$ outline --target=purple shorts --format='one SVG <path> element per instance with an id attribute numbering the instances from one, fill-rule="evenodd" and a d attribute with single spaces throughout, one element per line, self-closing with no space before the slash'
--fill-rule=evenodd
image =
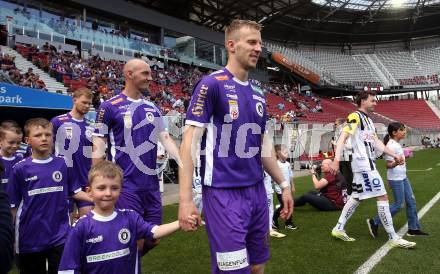
<path id="1" fill-rule="evenodd" d="M 155 191 L 151 191 L 123 191 L 120 196 L 116 204 L 116 208 L 123 209 L 130 209 L 135 211 L 141 215 L 145 221 L 158 225 L 162 224 L 162 210 L 161 195 L 159 190 Z"/>
<path id="2" fill-rule="evenodd" d="M 269 231 L 268 222 L 269 216 L 267 204 L 267 197 L 263 181 L 252 186 L 240 188 L 221 188 L 203 187 L 202 194 L 207 231 L 210 244 L 212 273 L 250 273 L 250 265 L 264 264 L 269 258 Z"/>

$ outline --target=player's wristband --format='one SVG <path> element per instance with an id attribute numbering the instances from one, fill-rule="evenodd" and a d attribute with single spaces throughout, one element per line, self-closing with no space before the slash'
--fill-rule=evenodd
<path id="1" fill-rule="evenodd" d="M 279 186 L 281 189 L 285 189 L 285 188 L 289 187 L 289 183 L 287 181 L 283 181 L 283 182 L 279 184 Z"/>

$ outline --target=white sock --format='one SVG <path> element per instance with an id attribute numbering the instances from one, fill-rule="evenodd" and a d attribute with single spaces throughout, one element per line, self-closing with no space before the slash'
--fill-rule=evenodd
<path id="1" fill-rule="evenodd" d="M 355 198 L 350 197 L 346 203 L 342 211 L 337 224 L 334 228 L 333 230 L 337 230 L 341 231 L 344 230 L 344 227 L 346 223 L 350 218 L 353 214 L 360 203 L 359 201 L 354 199 Z"/>
<path id="2" fill-rule="evenodd" d="M 377 201 L 378 215 L 385 230 L 388 234 L 391 240 L 399 238 L 393 226 L 393 222 L 391 214 L 389 208 L 389 202 L 387 201 Z"/>

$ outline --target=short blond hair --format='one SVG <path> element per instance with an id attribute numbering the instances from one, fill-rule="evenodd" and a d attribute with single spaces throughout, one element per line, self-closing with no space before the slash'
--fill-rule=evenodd
<path id="1" fill-rule="evenodd" d="M 261 31 L 262 27 L 262 25 L 254 21 L 250 20 L 245 20 L 235 19 L 226 27 L 225 32 L 225 46 L 227 45 L 227 41 L 233 39 L 232 36 L 240 29 L 244 27 L 246 27 L 257 30 L 257 31 Z"/>
<path id="2" fill-rule="evenodd" d="M 32 128 L 38 127 L 47 128 L 53 129 L 51 128 L 53 127 L 51 122 L 44 118 L 34 118 L 27 120 L 24 126 L 24 132 L 26 137 L 30 137 L 28 136 L 30 135 Z"/>
<path id="3" fill-rule="evenodd" d="M 73 93 L 73 98 L 78 98 L 84 95 L 85 96 L 89 99 L 92 99 L 93 97 L 93 92 L 89 89 L 85 87 L 83 87 L 76 89 Z"/>
<path id="4" fill-rule="evenodd" d="M 123 173 L 122 169 L 119 166 L 112 162 L 105 160 L 101 162 L 100 162 L 92 167 L 89 172 L 88 175 L 88 186 L 90 187 L 95 179 L 98 177 L 102 177 L 112 179 L 117 179 L 120 184 L 122 185 Z"/>

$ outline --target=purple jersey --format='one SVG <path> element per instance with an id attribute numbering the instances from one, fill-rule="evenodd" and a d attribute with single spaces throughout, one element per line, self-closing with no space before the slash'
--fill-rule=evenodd
<path id="1" fill-rule="evenodd" d="M 144 99 L 133 100 L 122 93 L 102 103 L 96 119 L 96 127 L 94 135 L 107 138 L 108 142 L 108 157 L 122 168 L 124 173 L 124 179 L 123 186 L 124 190 L 159 190 L 159 184 L 156 170 L 157 144 L 160 133 L 166 130 L 160 111 L 154 104 Z"/>
<path id="2" fill-rule="evenodd" d="M 59 157 L 52 157 L 42 160 L 33 159 L 29 157 L 19 162 L 15 165 L 9 178 L 9 183 L 11 187 L 11 207 L 18 207 L 16 219 L 16 249 L 17 253 L 27 253 L 38 252 L 64 243 L 69 227 L 68 203 L 67 202 L 68 196 L 81 190 L 79 185 L 74 185 L 70 180 L 67 166 L 63 158 Z"/>
<path id="3" fill-rule="evenodd" d="M 10 184 L 8 184 L 10 175 L 13 167 L 15 164 L 23 159 L 22 155 L 18 153 L 11 157 L 8 157 L 0 156 L 0 161 L 2 161 L 4 169 L 4 174 L 0 177 L 1 181 L 0 190 L 4 190 L 8 195 L 10 198 L 11 196 L 11 189 Z"/>
<path id="4" fill-rule="evenodd" d="M 69 113 L 55 117 L 51 121 L 53 128 L 54 143 L 55 151 L 55 155 L 64 157 L 68 167 L 74 169 L 76 175 L 75 178 L 77 184 L 84 188 L 87 184 L 88 178 L 87 178 L 91 165 L 92 140 L 93 128 L 88 120 L 84 119 L 82 120 L 78 120 L 72 117 L 70 113 Z"/>
<path id="5" fill-rule="evenodd" d="M 262 134 L 265 130 L 266 118 L 266 102 L 261 88 L 247 81 L 243 82 L 236 78 L 225 68 L 205 77 L 195 87 L 187 114 L 186 124 L 207 128 L 202 139 L 201 148 L 203 152 L 201 156 L 201 175 L 203 184 L 210 187 L 225 188 L 250 186 L 263 180 L 263 172 L 261 158 Z"/>
<path id="6" fill-rule="evenodd" d="M 143 238 L 152 239 L 154 230 L 157 226 L 144 221 L 140 215 L 133 211 L 129 210 L 116 210 L 113 214 L 107 217 L 98 215 L 92 211 L 80 218 L 69 233 L 65 246 L 64 251 L 59 268 L 60 273 L 87 273 L 91 274 L 98 273 L 118 274 L 123 273 L 137 273 L 139 264 L 137 250 L 137 245 L 136 241 Z"/>

